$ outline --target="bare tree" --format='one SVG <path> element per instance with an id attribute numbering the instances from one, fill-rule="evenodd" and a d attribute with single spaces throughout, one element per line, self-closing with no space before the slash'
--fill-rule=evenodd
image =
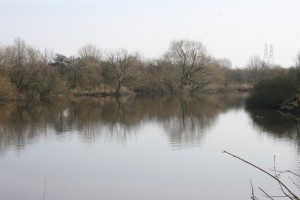
<path id="1" fill-rule="evenodd" d="M 217 60 L 220 66 L 220 67 L 224 68 L 229 69 L 232 67 L 232 63 L 230 59 L 226 58 L 221 58 L 223 59 L 219 59 Z"/>
<path id="2" fill-rule="evenodd" d="M 69 85 L 71 88 L 75 88 L 79 86 L 81 81 L 80 81 L 83 75 L 82 68 L 80 64 L 79 59 L 74 57 L 69 57 L 71 58 L 68 58 L 67 78 L 68 78 Z"/>
<path id="3" fill-rule="evenodd" d="M 187 89 L 190 93 L 194 92 L 215 81 L 209 72 L 209 65 L 210 59 L 206 52 L 205 48 L 201 42 L 192 41 L 188 40 L 177 40 L 172 42 L 166 54 L 166 59 L 176 66 L 179 71 L 179 77 L 180 87 L 183 91 Z"/>
<path id="4" fill-rule="evenodd" d="M 24 94 L 27 96 L 31 96 L 38 97 L 50 95 L 55 93 L 62 88 L 61 82 L 56 73 L 53 69 L 48 66 L 48 63 L 50 54 L 46 53 L 47 52 L 43 53 L 38 49 L 29 45 L 24 41 L 20 39 L 16 39 L 13 45 L 5 46 L 0 48 L 0 60 L 1 64 L 7 69 L 6 71 L 10 80 L 18 91 L 22 94 Z"/>
<path id="5" fill-rule="evenodd" d="M 300 52 L 298 52 L 298 53 L 295 60 L 295 65 L 294 69 L 295 71 L 294 73 L 296 85 L 297 89 L 296 94 L 298 109 L 300 109 Z M 292 70 L 293 72 L 293 69 Z"/>
<path id="6" fill-rule="evenodd" d="M 102 53 L 100 49 L 98 49 L 95 45 L 91 44 L 86 44 L 86 45 L 80 48 L 78 52 L 80 59 L 81 59 L 86 62 L 100 63 L 102 57 Z"/>
<path id="7" fill-rule="evenodd" d="M 18 38 L 15 41 L 13 45 L 5 46 L 1 51 L 1 63 L 2 65 L 10 68 L 10 79 L 15 85 L 18 90 L 22 90 L 27 87 L 30 78 L 28 74 L 36 70 L 45 64 L 44 61 L 43 54 L 37 49 L 28 45 L 22 40 Z M 32 78 L 31 81 L 35 81 Z"/>
<path id="8" fill-rule="evenodd" d="M 299 51 L 296 57 L 296 62 L 295 62 L 297 67 L 300 67 L 300 53 Z"/>
<path id="9" fill-rule="evenodd" d="M 0 64 L 4 66 L 11 67 L 29 67 L 35 65 L 39 65 L 44 64 L 44 59 L 45 61 L 43 54 L 37 49 L 31 46 L 30 46 L 24 41 L 18 38 L 19 39 L 16 39 L 13 45 L 9 45 L 7 46 L 1 47 L 0 52 Z"/>
<path id="10" fill-rule="evenodd" d="M 300 94 L 300 52 L 299 52 L 296 57 L 295 67 L 296 71 L 296 78 L 297 84 L 298 94 Z"/>
<path id="11" fill-rule="evenodd" d="M 137 62 L 138 58 L 138 54 L 131 54 L 129 53 L 125 50 L 121 50 L 119 51 L 113 52 L 109 52 L 106 54 L 107 56 L 106 62 L 108 66 L 109 75 L 111 79 L 115 82 L 116 86 L 115 93 L 118 94 L 122 86 L 130 86 L 136 78 L 133 72 L 134 70 L 134 66 Z"/>
<path id="12" fill-rule="evenodd" d="M 249 75 L 250 76 L 248 80 L 251 82 L 256 81 L 263 77 L 269 68 L 268 64 L 263 61 L 259 56 L 254 56 L 252 57 L 251 57 L 246 67 Z"/>
<path id="13" fill-rule="evenodd" d="M 85 74 L 81 76 L 81 81 L 83 86 L 86 87 L 90 87 L 99 86 L 102 79 L 101 74 L 101 73 L 102 51 L 93 44 L 88 44 L 80 48 L 78 52 L 79 56 L 80 66 L 82 69 L 82 73 L 84 73 Z"/>
<path id="14" fill-rule="evenodd" d="M 255 71 L 258 71 L 262 70 L 263 66 L 264 66 L 264 62 L 260 57 L 256 55 L 256 56 L 251 57 L 247 65 L 247 69 Z"/>
<path id="15" fill-rule="evenodd" d="M 52 50 L 45 48 L 42 53 L 43 54 L 44 62 L 45 64 L 49 65 L 54 62 L 55 56 L 55 54 Z"/>

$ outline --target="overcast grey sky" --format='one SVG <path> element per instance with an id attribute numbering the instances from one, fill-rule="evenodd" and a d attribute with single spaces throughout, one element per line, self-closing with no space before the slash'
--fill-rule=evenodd
<path id="1" fill-rule="evenodd" d="M 96 1 L 89 0 L 83 1 L 61 0 L 44 1 L 14 0 L 5 1 L 0 0 L 0 44 L 11 44 L 18 36 L 35 47 L 52 49 L 53 51 L 67 55 L 75 55 L 80 47 L 88 43 L 93 43 L 103 50 L 124 48 L 133 51 L 139 51 L 145 58 L 157 58 L 163 55 L 172 40 L 177 39 L 187 39 L 200 41 L 204 44 L 211 55 L 220 58 L 229 58 L 235 66 L 242 67 L 247 63 L 251 56 L 258 55 L 263 57 L 265 43 L 273 45 L 275 62 L 286 67 L 293 65 L 295 56 L 300 50 L 300 0 L 173 0 L 104 0 Z"/>

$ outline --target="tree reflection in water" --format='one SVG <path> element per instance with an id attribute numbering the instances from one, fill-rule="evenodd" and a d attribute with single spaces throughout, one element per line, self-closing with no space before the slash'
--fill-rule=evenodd
<path id="1" fill-rule="evenodd" d="M 295 120 L 289 119 L 288 119 L 281 114 L 275 110 L 261 109 L 247 109 L 248 112 L 253 122 L 253 126 L 254 126 L 259 129 L 260 132 L 263 132 L 271 135 L 272 137 L 277 138 L 284 138 L 289 139 L 298 143 L 298 148 L 300 145 L 300 136 L 299 134 L 300 122 Z"/>
<path id="2" fill-rule="evenodd" d="M 102 98 L 78 98 L 70 100 L 64 99 L 59 99 L 43 102 L 8 102 L 0 104 L 0 152 L 4 152 L 9 148 L 14 148 L 18 150 L 24 149 L 27 143 L 31 143 L 43 137 L 54 135 L 61 137 L 67 134 L 74 134 L 75 130 L 86 141 L 91 142 L 97 138 L 102 137 L 106 139 L 125 141 L 129 137 L 136 134 L 137 128 L 141 127 L 144 122 L 159 122 L 164 128 L 166 133 L 170 139 L 170 143 L 176 145 L 183 145 L 186 143 L 200 143 L 205 131 L 205 130 L 211 127 L 219 114 L 229 109 L 237 109 L 244 106 L 244 96 L 220 95 L 206 95 L 208 96 L 197 97 L 142 97 Z"/>

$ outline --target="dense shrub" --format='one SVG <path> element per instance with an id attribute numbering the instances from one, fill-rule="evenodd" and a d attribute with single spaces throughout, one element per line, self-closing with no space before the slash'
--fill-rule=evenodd
<path id="1" fill-rule="evenodd" d="M 13 84 L 12 83 L 7 73 L 8 70 L 6 70 L 0 67 L 0 98 L 16 98 L 17 94 L 17 90 Z"/>
<path id="2" fill-rule="evenodd" d="M 246 106 L 249 107 L 277 107 L 278 105 L 291 98 L 295 95 L 297 90 L 297 86 L 292 76 L 288 73 L 284 73 L 284 74 L 279 75 L 266 79 L 262 79 L 258 81 L 255 85 L 251 94 L 247 100 L 246 102 Z"/>
<path id="3" fill-rule="evenodd" d="M 45 66 L 33 67 L 16 67 L 11 70 L 10 77 L 13 83 L 16 87 L 18 91 L 28 97 L 43 97 L 51 95 L 57 94 L 62 91 L 64 87 L 62 82 L 55 70 L 46 65 Z"/>

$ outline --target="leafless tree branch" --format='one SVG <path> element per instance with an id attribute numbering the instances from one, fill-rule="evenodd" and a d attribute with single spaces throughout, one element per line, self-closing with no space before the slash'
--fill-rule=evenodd
<path id="1" fill-rule="evenodd" d="M 275 175 L 275 176 L 271 174 L 263 169 L 252 163 L 237 156 L 226 151 L 223 151 L 223 153 L 227 154 L 247 164 L 261 171 L 269 176 L 278 182 L 280 186 L 282 191 L 286 196 L 287 197 L 293 200 L 300 200 L 298 196 L 293 192 L 278 178 L 276 174 Z M 289 194 L 286 193 L 285 190 L 288 191 Z M 276 172 L 276 167 L 275 170 Z"/>

